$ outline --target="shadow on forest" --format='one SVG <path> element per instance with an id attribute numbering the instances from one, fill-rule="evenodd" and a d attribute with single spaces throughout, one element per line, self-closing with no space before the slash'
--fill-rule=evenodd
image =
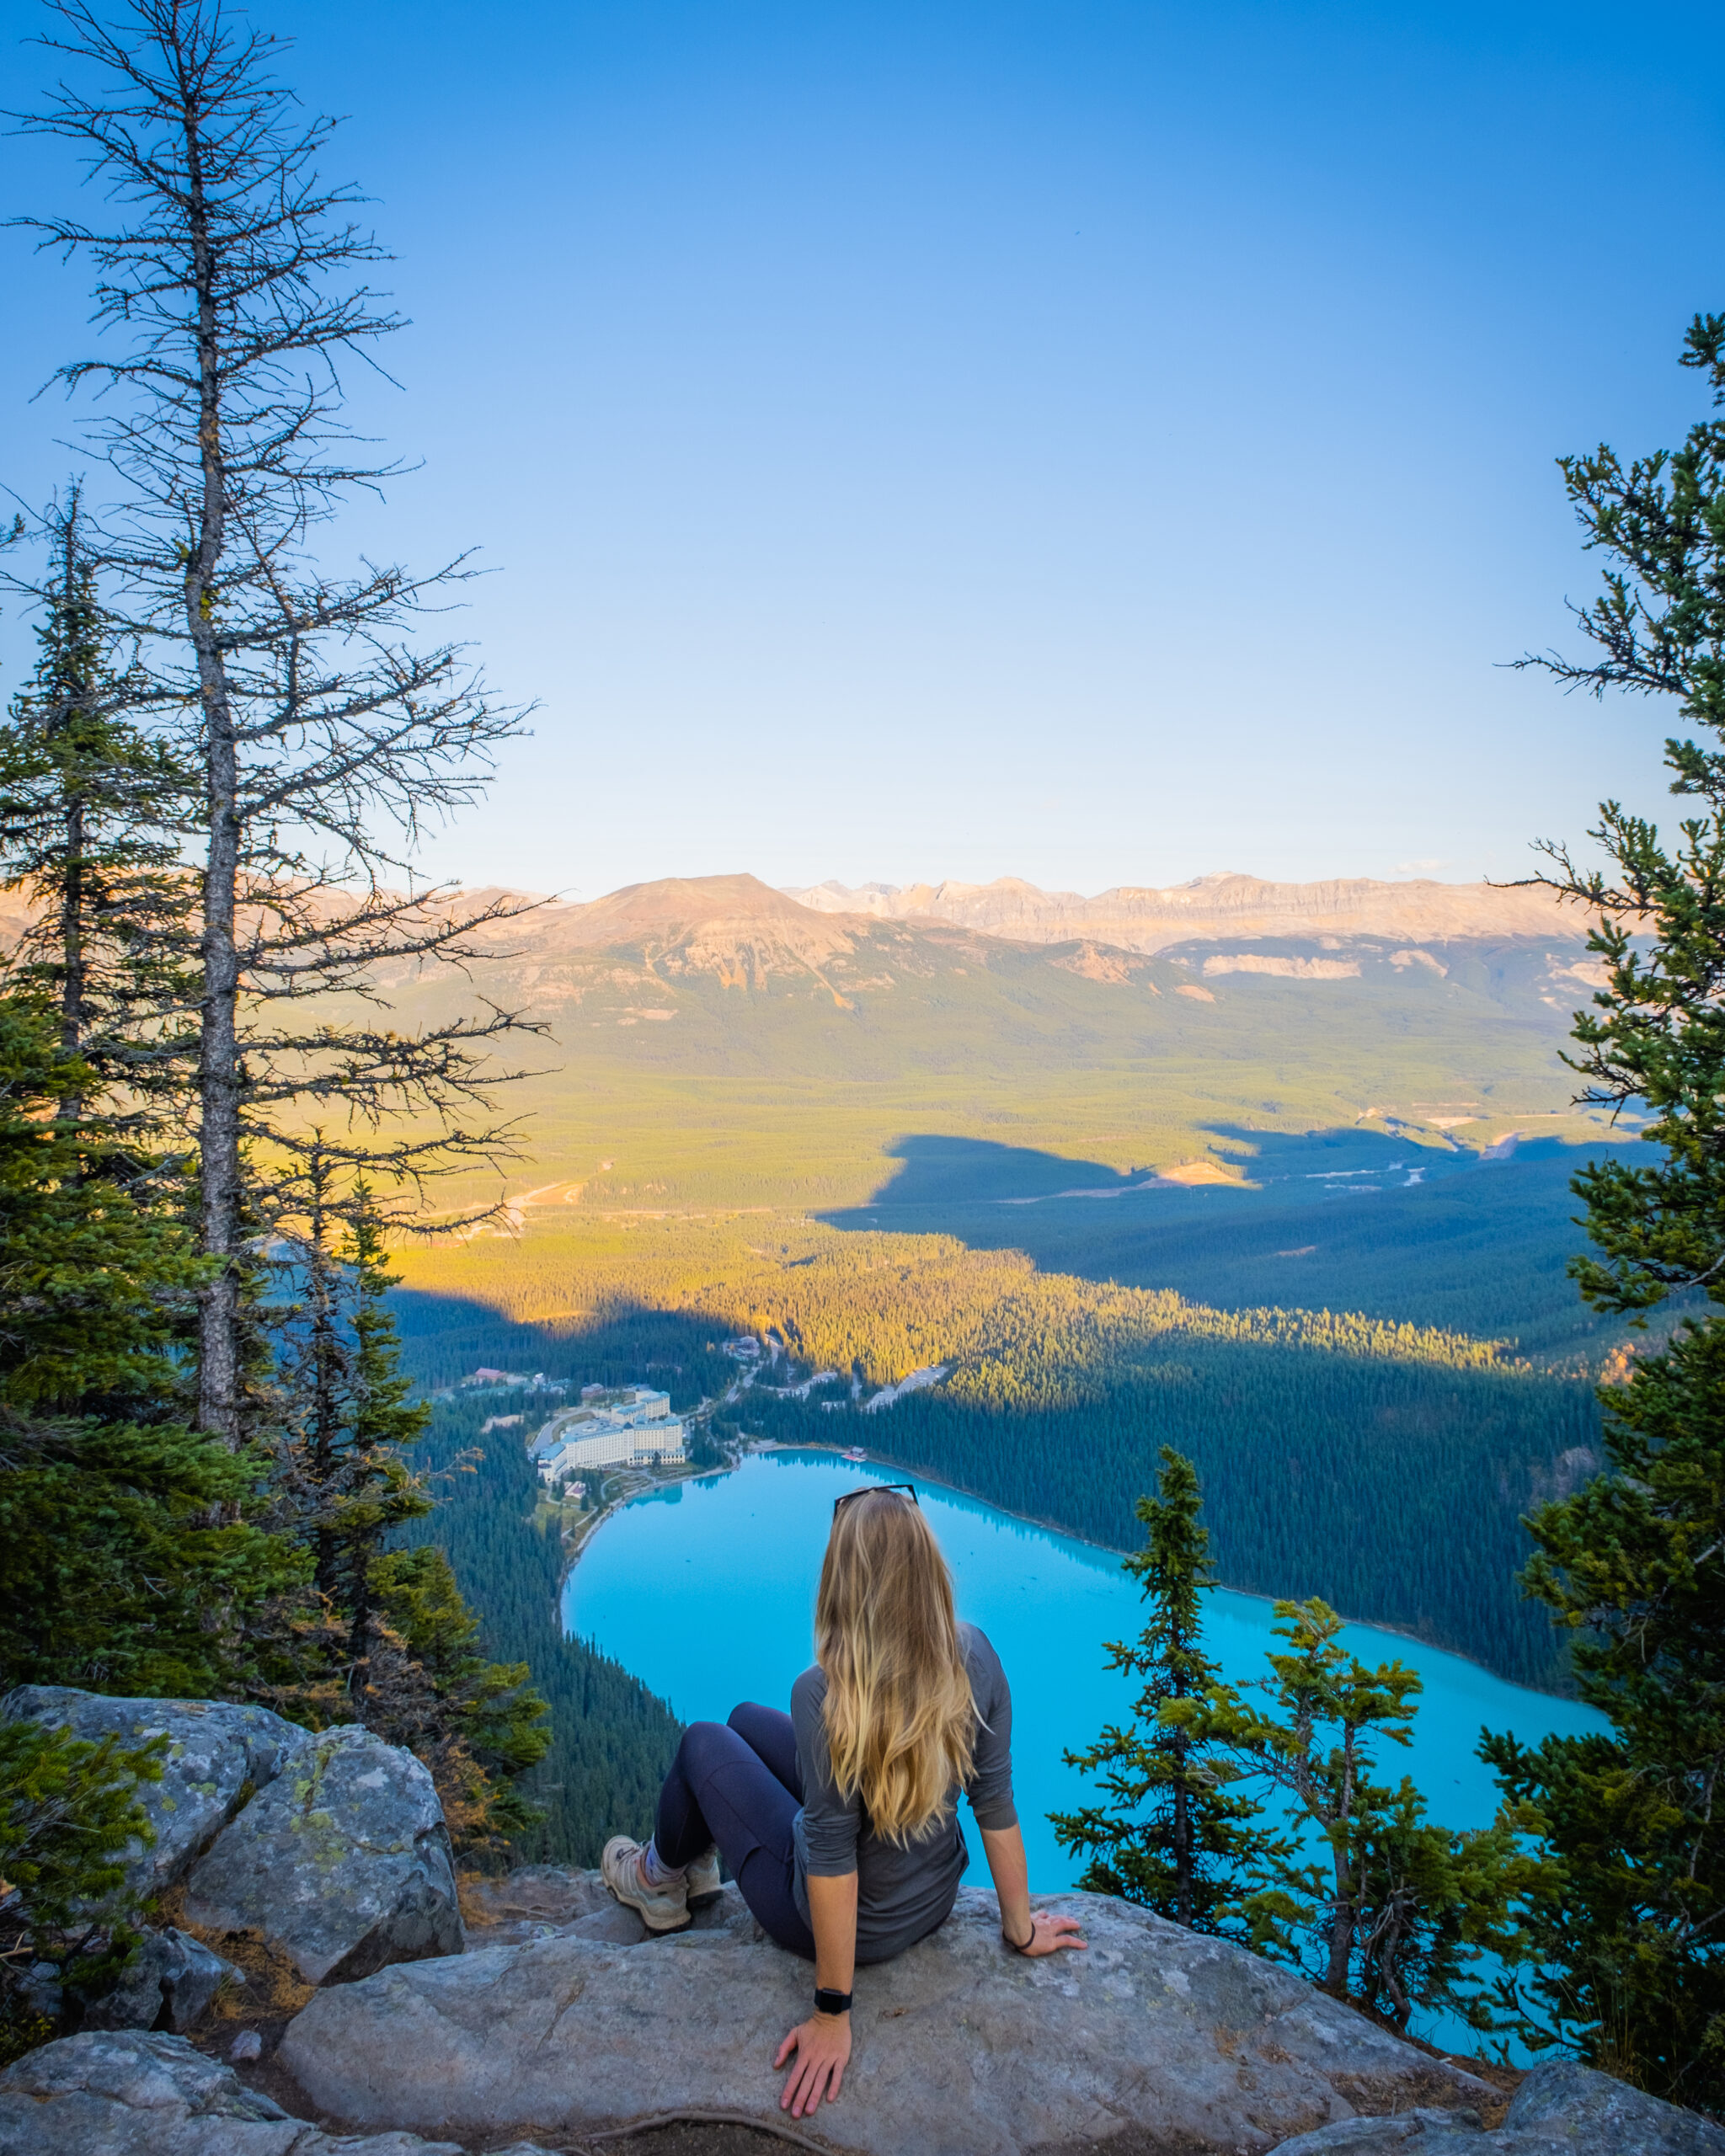
<path id="1" fill-rule="evenodd" d="M 1206 1125 L 1205 1134 L 1230 1169 L 1243 1172 L 1254 1191 L 1226 1190 L 1220 1185 L 1188 1187 L 1157 1181 L 1155 1169 L 1135 1167 L 1123 1171 L 1097 1162 L 989 1141 L 932 1132 L 902 1137 L 886 1150 L 896 1169 L 865 1205 L 828 1217 L 835 1225 L 850 1225 L 879 1212 L 972 1203 L 1017 1206 L 1064 1199 L 1091 1203 L 1131 1195 L 1162 1204 L 1170 1198 L 1213 1203 L 1220 1197 L 1261 1196 L 1279 1186 L 1326 1182 L 1342 1177 L 1365 1180 L 1419 1171 L 1426 1179 L 1480 1166 L 1478 1155 L 1469 1150 L 1439 1151 L 1380 1131 L 1341 1128 L 1308 1133 L 1267 1132 L 1231 1123 Z M 1519 1148 L 1524 1156 L 1536 1147 Z"/>
<path id="2" fill-rule="evenodd" d="M 820 1216 L 838 1230 L 948 1235 L 976 1249 L 1020 1249 L 1042 1269 L 1132 1286 L 1172 1288 L 1193 1300 L 1228 1307 L 1268 1305 L 1343 1309 L 1518 1341 L 1527 1353 L 1562 1353 L 1596 1337 L 1600 1324 L 1580 1303 L 1566 1268 L 1584 1241 L 1569 1182 L 1585 1155 L 1555 1138 L 1522 1142 L 1503 1159 L 1424 1146 L 1378 1131 L 1342 1129 L 1288 1134 L 1218 1123 L 1207 1129 L 1222 1158 L 1244 1172 L 1251 1185 L 1159 1182 L 1151 1173 L 937 1132 L 907 1134 L 889 1149 L 895 1169 L 869 1203 Z"/>
<path id="3" fill-rule="evenodd" d="M 1593 1352 L 1621 1331 L 1582 1305 L 1567 1267 L 1584 1241 L 1569 1182 L 1583 1155 L 1553 1139 L 1532 1141 L 1500 1161 L 1440 1152 L 1369 1130 L 1277 1134 L 1217 1124 L 1210 1134 L 1256 1186 L 1171 1186 L 1101 1163 L 946 1134 L 914 1133 L 893 1146 L 894 1172 L 871 1203 L 820 1216 L 836 1230 L 949 1235 L 976 1250 L 1020 1250 L 1042 1270 L 1129 1286 L 1172 1289 L 1194 1302 L 1231 1309 L 1270 1306 L 1347 1310 L 1512 1342 L 1539 1358 Z M 478 1299 L 408 1290 L 394 1296 L 409 1369 L 427 1387 L 445 1386 L 482 1365 L 620 1385 L 648 1380 L 671 1389 L 708 1390 L 723 1324 L 691 1314 L 615 1305 L 591 1321 L 521 1323 Z"/>
<path id="4" fill-rule="evenodd" d="M 1122 1364 L 1103 1389 L 1052 1404 L 1033 1391 L 1017 1404 L 931 1387 L 896 1404 L 889 1420 L 830 1419 L 833 1395 L 801 1398 L 761 1380 L 716 1416 L 694 1465 L 718 1465 L 712 1440 L 761 1436 L 793 1446 L 864 1441 L 875 1458 L 1112 1547 L 1132 1546 L 1135 1499 L 1151 1484 L 1158 1445 L 1171 1443 L 1199 1465 L 1225 1580 L 1256 1593 L 1320 1593 L 1359 1619 L 1402 1626 L 1525 1682 L 1552 1683 L 1561 1671 L 1544 1619 L 1517 1600 L 1509 1582 L 1527 1551 L 1519 1522 L 1558 1457 L 1596 1443 L 1596 1412 L 1587 1391 L 1412 1358 L 1377 1363 L 1255 1348 L 1200 1331 L 1172 1353 Z M 418 1454 L 442 1502 L 412 1534 L 443 1544 L 473 1605 L 487 1613 L 487 1652 L 527 1662 L 557 1710 L 557 1752 L 530 1791 L 553 1808 L 543 1846 L 591 1846 L 580 1837 L 622 1805 L 646 1806 L 672 1729 L 665 1711 L 589 1647 L 562 1639 L 563 1544 L 539 1509 L 540 1488 L 525 1442 L 566 1398 L 526 1387 L 446 1396 Z M 435 1390 L 482 1366 L 570 1380 L 659 1383 L 683 1410 L 737 1373 L 716 1351 L 719 1323 L 621 1299 L 589 1323 L 520 1323 L 470 1298 L 398 1291 L 393 1299 L 410 1369 Z"/>
<path id="5" fill-rule="evenodd" d="M 718 1319 L 625 1302 L 612 1305 L 579 1326 L 560 1318 L 542 1322 L 520 1321 L 475 1299 L 398 1288 L 389 1299 L 402 1342 L 404 1364 L 416 1382 L 430 1390 L 446 1386 L 485 1366 L 531 1377 L 537 1373 L 610 1385 L 652 1382 L 679 1396 L 697 1396 L 711 1384 L 714 1349 L 729 1329 Z"/>

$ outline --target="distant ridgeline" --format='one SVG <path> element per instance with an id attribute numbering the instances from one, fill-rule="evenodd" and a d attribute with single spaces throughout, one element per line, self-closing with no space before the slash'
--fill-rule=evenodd
<path id="1" fill-rule="evenodd" d="M 1573 1090 L 1557 1054 L 1598 977 L 1581 929 L 1538 894 L 1422 884 L 1282 887 L 1233 879 L 1198 893 L 1114 894 L 1167 905 L 1033 919 L 1018 902 L 996 933 L 934 916 L 886 919 L 815 910 L 740 875 L 643 885 L 584 905 L 548 905 L 497 932 L 498 955 L 473 961 L 471 987 L 547 1025 L 552 1037 L 511 1097 L 536 1164 L 520 1180 L 523 1198 L 585 1209 L 864 1207 L 916 1198 L 916 1147 L 957 1141 L 1115 1172 L 1212 1152 L 1231 1135 L 1361 1130 L 1444 1150 L 1458 1124 L 1481 1146 L 1515 1127 L 1555 1129 Z M 403 1022 L 442 1024 L 461 1004 L 456 985 L 412 970 L 378 983 Z M 1109 926 L 1139 948 L 1095 940 Z"/>

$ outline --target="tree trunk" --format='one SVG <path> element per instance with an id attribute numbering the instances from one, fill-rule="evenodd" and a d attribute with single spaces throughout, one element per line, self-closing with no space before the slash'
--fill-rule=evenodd
<path id="1" fill-rule="evenodd" d="M 1348 1996 L 1348 1977 L 1360 1897 L 1354 1891 L 1354 1838 L 1353 1801 L 1357 1787 L 1357 1751 L 1359 1725 L 1343 1718 L 1342 1776 L 1337 1810 L 1328 1823 L 1332 1836 L 1332 1861 L 1336 1892 L 1331 1920 L 1328 1963 L 1324 1988 L 1341 1999 Z"/>
<path id="2" fill-rule="evenodd" d="M 1338 1861 L 1336 1897 L 1331 1922 L 1327 1968 L 1323 1988 L 1339 1999 L 1346 1999 L 1354 1932 L 1354 1903 L 1342 1866 Z"/>
<path id="3" fill-rule="evenodd" d="M 1188 1758 L 1191 1743 L 1183 1728 L 1175 1735 L 1176 1775 L 1173 1786 L 1174 1803 L 1173 1834 L 1177 1920 L 1188 1928 L 1192 1926 L 1194 1909 L 1194 1872 Z"/>
<path id="4" fill-rule="evenodd" d="M 87 972 L 86 901 L 83 850 L 85 840 L 84 804 L 81 796 L 72 796 L 66 817 L 67 857 L 61 910 L 62 971 L 61 1045 L 67 1055 L 77 1054 L 83 1044 L 86 1014 Z M 68 1124 L 81 1123 L 84 1097 L 79 1090 L 70 1089 L 60 1097 L 60 1115 Z"/>
<path id="5" fill-rule="evenodd" d="M 215 253 L 211 237 L 197 110 L 189 105 L 185 119 L 194 283 L 198 316 L 200 487 L 197 545 L 187 559 L 184 599 L 190 636 L 195 653 L 205 733 L 206 855 L 202 894 L 200 1056 L 198 1071 L 200 1246 L 220 1267 L 200 1297 L 197 1425 L 236 1449 L 240 1442 L 238 1343 L 240 1175 L 240 1098 L 238 1025 L 238 963 L 235 937 L 240 846 L 237 747 L 226 669 L 216 629 L 217 573 L 225 541 L 226 475 L 222 446 Z"/>
<path id="6" fill-rule="evenodd" d="M 84 797 L 76 790 L 68 794 L 65 822 L 66 855 L 61 919 L 62 972 L 61 1040 L 63 1051 L 75 1055 L 83 1044 L 88 985 L 85 867 L 86 822 Z M 77 622 L 77 499 L 66 528 L 63 590 L 65 636 Z M 67 704 L 57 722 L 62 734 L 72 737 L 72 756 L 77 755 L 73 694 L 89 685 L 75 680 L 72 664 L 64 667 Z M 82 1093 L 69 1091 L 61 1097 L 61 1115 L 70 1123 L 82 1119 Z"/>
<path id="7" fill-rule="evenodd" d="M 1346 1999 L 1359 1899 L 1354 1889 L 1351 1824 L 1353 1732 L 1349 1732 L 1344 1750 L 1348 1758 L 1340 1817 L 1332 1822 L 1332 1832 L 1339 1832 L 1341 1838 L 1332 1847 L 1335 1894 L 1331 1919 L 1327 1968 L 1323 1987 L 1339 1999 Z"/>

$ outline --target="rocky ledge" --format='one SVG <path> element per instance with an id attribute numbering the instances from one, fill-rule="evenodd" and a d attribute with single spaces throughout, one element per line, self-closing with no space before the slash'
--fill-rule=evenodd
<path id="1" fill-rule="evenodd" d="M 1025 1966 L 1002 1955 L 986 1897 L 967 1894 L 949 1925 L 899 1961 L 858 1976 L 857 2050 L 841 2100 L 793 2130 L 777 2111 L 771 2053 L 806 1993 L 806 1970 L 761 1940 L 733 1894 L 690 1933 L 649 1944 L 627 1913 L 600 1903 L 594 1876 L 537 1868 L 482 1896 L 478 1935 L 531 1927 L 538 1935 L 400 1967 L 317 1996 L 291 2025 L 273 2068 L 280 2102 L 172 2033 L 88 2032 L 44 2047 L 0 2075 L 0 2156 L 601 2156 L 644 2135 L 660 2156 L 671 2153 L 656 2130 L 669 2121 L 706 2121 L 670 2137 L 678 2156 L 766 2156 L 772 2145 L 913 2156 L 1725 2156 L 1725 2131 L 1567 2061 L 1527 2074 L 1500 2121 L 1498 2095 L 1450 2063 L 1418 2052 L 1255 1958 L 1097 1897 L 1056 1897 L 1086 1921 L 1091 1956 Z"/>
<path id="2" fill-rule="evenodd" d="M 1001 1946 L 992 1897 L 968 1891 L 940 1931 L 895 1961 L 857 1975 L 854 2057 L 841 2100 L 798 2128 L 800 2143 L 843 2156 L 1325 2156 L 1404 2150 L 1415 2156 L 1725 2156 L 1725 2132 L 1583 2068 L 1565 2063 L 1530 2074 L 1501 2122 L 1499 2092 L 1456 2066 L 1409 2046 L 1271 1964 L 1106 1897 L 1073 1894 L 1041 1903 L 1081 1918 L 1090 1950 L 1026 1963 Z M 490 1914 L 515 1943 L 487 1946 L 482 1921 L 464 1957 L 407 1964 L 314 1999 L 289 2026 L 278 2057 L 316 2113 L 353 2132 L 394 2126 L 489 2148 L 514 2135 L 570 2148 L 664 2117 L 727 2119 L 772 2134 L 783 2129 L 772 2052 L 807 2004 L 808 1968 L 763 1940 L 733 1888 L 697 1929 L 648 1943 L 634 1919 L 602 1905 L 594 1876 L 534 1870 L 493 1892 Z"/>
<path id="3" fill-rule="evenodd" d="M 1403 2041 L 1271 1964 L 1109 1898 L 1073 1893 L 1043 1903 L 1081 1918 L 1089 1950 L 1027 1963 L 1001 1945 L 993 1897 L 969 1891 L 932 1938 L 857 1979 L 853 2059 L 840 2101 L 791 2130 L 777 2106 L 777 2044 L 808 2008 L 809 1969 L 765 1940 L 733 1886 L 684 1934 L 653 1941 L 591 1874 L 539 1866 L 469 1887 L 463 1928 L 443 1817 L 423 1766 L 358 1730 L 308 1735 L 258 1710 L 38 1690 L 13 1694 L 0 1711 L 168 1741 L 165 1780 L 146 1791 L 158 1838 L 131 1854 L 137 1886 L 179 1894 L 184 1926 L 155 1931 L 109 1998 L 77 2004 L 83 2026 L 0 2073 L 0 2156 L 522 2156 L 616 2146 L 675 2120 L 707 2122 L 672 2134 L 678 2156 L 734 2156 L 772 2137 L 836 2156 L 1725 2156 L 1725 2130 L 1567 2063 L 1528 2074 L 1511 2100 L 1454 2063 Z M 271 2004 L 231 1962 L 255 1946 L 294 1981 Z"/>
<path id="4" fill-rule="evenodd" d="M 287 2112 L 270 2098 L 243 2084 L 232 2068 L 205 2057 L 181 2036 L 135 2031 L 80 2035 L 45 2046 L 0 2073 L 0 2156 L 467 2156 L 460 2145 L 393 2131 L 358 2138 L 336 2137 Z M 545 2150 L 519 2143 L 494 2156 L 549 2156 Z"/>

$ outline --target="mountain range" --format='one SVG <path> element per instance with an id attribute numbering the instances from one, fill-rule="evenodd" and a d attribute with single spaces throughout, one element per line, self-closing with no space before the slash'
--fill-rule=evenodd
<path id="1" fill-rule="evenodd" d="M 785 893 L 803 906 L 822 913 L 950 923 L 996 937 L 1041 943 L 1087 938 L 1146 954 L 1188 940 L 1235 936 L 1258 937 L 1390 937 L 1414 941 L 1477 937 L 1576 935 L 1577 920 L 1546 889 L 1534 886 L 1333 879 L 1307 883 L 1275 883 L 1236 873 L 1219 873 L 1167 889 L 1115 886 L 1091 898 L 1067 891 L 1048 892 L 1020 879 L 1006 877 L 982 885 L 947 881 L 936 884 L 844 886 L 834 881 Z"/>
<path id="2" fill-rule="evenodd" d="M 512 1058 L 530 1075 L 499 1099 L 522 1122 L 515 1189 L 579 1188 L 579 1205 L 852 1207 L 922 1187 L 935 1148 L 967 1146 L 963 1181 L 991 1202 L 1104 1183 L 1133 1169 L 1206 1175 L 1240 1159 L 1238 1133 L 1407 1132 L 1449 1158 L 1533 1132 L 1590 1139 L 1568 1112 L 1574 1088 L 1558 1052 L 1599 977 L 1578 931 L 1542 894 L 1431 883 L 1280 886 L 1229 878 L 1231 927 L 1217 934 L 1218 883 L 1188 888 L 1183 938 L 1147 951 L 1097 934 L 1049 940 L 1065 901 L 1056 896 L 1039 921 L 1019 884 L 1017 937 L 934 915 L 827 911 L 741 873 L 637 883 L 586 904 L 542 900 L 488 929 L 467 968 L 389 969 L 377 985 L 407 1024 L 446 1023 L 478 995 L 547 1028 Z M 1149 894 L 1117 933 L 1158 937 Z"/>
<path id="3" fill-rule="evenodd" d="M 1574 972 L 1584 925 L 1543 889 L 1357 879 L 1290 885 L 1229 873 L 1162 890 L 1124 887 L 1087 898 L 1007 878 L 988 884 L 820 886 L 785 892 L 743 873 L 631 884 L 588 903 L 524 898 L 525 912 L 489 930 L 479 941 L 497 952 L 494 967 L 519 991 L 560 1001 L 566 989 L 590 992 L 598 953 L 625 954 L 644 982 L 708 975 L 725 987 L 785 992 L 800 985 L 837 1004 L 912 975 L 1012 963 L 1012 952 L 1115 985 L 1146 982 L 1142 961 L 1183 950 L 1206 976 L 1248 973 L 1311 980 L 1358 976 L 1362 963 L 1422 964 L 1441 975 L 1446 963 L 1423 947 L 1554 944 L 1564 947 L 1560 969 Z M 471 894 L 479 900 L 512 894 L 489 891 Z"/>

